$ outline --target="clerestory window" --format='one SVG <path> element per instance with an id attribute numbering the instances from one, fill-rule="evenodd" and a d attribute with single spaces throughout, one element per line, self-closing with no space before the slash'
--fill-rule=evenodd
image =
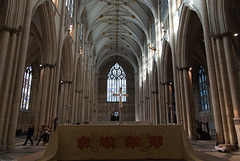
<path id="1" fill-rule="evenodd" d="M 22 90 L 22 95 L 20 109 L 24 110 L 28 110 L 29 109 L 30 95 L 31 91 L 32 75 L 32 68 L 30 64 L 26 69 L 25 71 Z"/>
<path id="2" fill-rule="evenodd" d="M 120 94 L 126 94 L 126 75 L 122 67 L 117 63 L 110 69 L 109 75 L 108 73 L 107 84 L 107 102 L 119 102 L 119 96 L 113 96 L 113 94 L 119 94 L 120 90 L 119 92 L 120 87 L 122 87 L 122 93 Z M 122 102 L 126 102 L 126 96 L 122 96 Z"/>

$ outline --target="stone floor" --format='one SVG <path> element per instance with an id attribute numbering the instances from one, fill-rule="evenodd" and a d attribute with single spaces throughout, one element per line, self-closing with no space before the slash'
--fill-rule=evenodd
<path id="1" fill-rule="evenodd" d="M 36 145 L 31 146 L 29 141 L 26 146 L 22 146 L 25 140 L 25 136 L 21 136 L 16 138 L 16 148 L 15 150 L 7 151 L 0 151 L 0 161 L 36 161 L 40 159 L 44 152 L 47 146 L 48 145 L 43 145 L 39 144 L 38 146 Z M 235 151 L 228 153 L 218 152 L 213 149 L 215 144 L 214 140 L 207 141 L 203 140 L 192 140 L 191 142 L 196 154 L 201 160 L 206 161 L 240 161 L 240 149 L 239 151 Z M 143 160 L 146 161 L 154 161 L 152 160 Z M 158 160 L 153 160 L 156 161 Z"/>

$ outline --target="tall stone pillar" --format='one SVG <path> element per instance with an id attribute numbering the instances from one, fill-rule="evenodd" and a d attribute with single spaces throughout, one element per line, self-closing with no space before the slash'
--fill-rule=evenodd
<path id="1" fill-rule="evenodd" d="M 139 74 L 137 73 L 135 73 L 135 85 L 134 83 L 135 89 L 135 103 L 136 101 L 135 106 L 135 121 L 140 121 L 140 105 L 139 101 L 141 100 L 139 100 L 140 90 L 140 85 L 139 85 L 140 83 L 139 78 Z"/>
<path id="2" fill-rule="evenodd" d="M 188 131 L 188 135 L 190 139 L 194 139 L 193 125 L 193 121 L 194 121 L 194 124 L 195 122 L 195 120 L 193 120 L 193 119 L 192 114 L 192 109 L 195 107 L 191 107 L 191 102 L 192 96 L 190 94 L 190 90 L 189 85 L 190 87 L 189 81 L 190 83 L 189 78 L 189 74 L 191 74 L 191 73 L 188 68 L 184 69 L 183 70 L 183 74 L 184 88 L 184 92 L 186 107 L 186 111 L 187 123 Z"/>
<path id="3" fill-rule="evenodd" d="M 72 122 L 73 123 L 81 123 L 77 121 L 80 119 L 78 117 L 80 116 L 78 115 L 79 113 L 79 99 L 81 91 L 80 90 L 76 90 L 75 93 L 75 106 L 73 112 L 74 118 Z"/>
<path id="4" fill-rule="evenodd" d="M 165 97 L 165 87 L 164 82 L 162 82 L 160 88 L 160 93 L 161 97 L 160 95 L 161 100 L 160 111 L 160 116 L 161 118 L 160 121 L 161 119 L 160 123 L 162 124 L 166 124 L 166 102 L 167 104 Z"/>
<path id="5" fill-rule="evenodd" d="M 237 138 L 236 133 L 233 122 L 233 110 L 231 98 L 229 83 L 229 81 L 226 76 L 227 74 L 225 57 L 223 51 L 223 43 L 221 38 L 219 37 L 217 37 L 216 42 L 217 40 L 218 55 L 219 65 L 221 73 L 222 84 L 223 90 L 225 107 L 223 111 L 222 110 L 222 114 L 225 113 L 227 122 L 227 131 L 223 134 L 228 133 L 227 136 L 229 137 L 228 140 L 224 140 L 226 141 L 224 142 L 228 144 L 230 139 L 230 144 L 235 145 L 237 144 Z"/>
<path id="6" fill-rule="evenodd" d="M 14 68 L 14 62 L 16 47 L 17 35 L 16 33 L 12 33 L 10 43 L 11 45 L 9 53 L 9 57 L 7 65 L 8 71 L 5 76 L 5 80 L 3 82 L 3 87 L 2 91 L 3 94 L 1 98 L 0 99 L 1 100 L 0 104 L 1 108 L 0 112 L 1 114 L 0 121 L 0 125 L 1 129 L 0 136 L 1 140 L 0 142 L 2 143 L 0 147 L 3 147 L 0 149 L 5 150 L 6 150 L 7 146 L 7 140 L 8 130 L 9 120 L 11 112 L 11 110 L 9 110 L 9 104 L 11 105 L 12 103 L 8 101 L 12 100 L 12 95 L 9 95 L 10 91 L 12 91 L 12 85 L 15 83 L 11 80 L 14 78 L 15 78 L 13 70 Z M 2 135 L 3 137 L 3 138 L 1 137 Z"/>
<path id="7" fill-rule="evenodd" d="M 231 34 L 229 33 L 227 33 L 222 35 L 223 37 L 223 43 L 226 61 L 227 70 L 227 74 L 229 79 L 230 91 L 232 102 L 234 118 L 234 122 L 237 134 L 238 139 L 238 143 L 240 143 L 240 103 L 239 82 L 238 78 L 236 75 L 237 71 L 236 60 L 235 62 L 235 57 L 232 46 Z M 237 142 L 235 139 L 234 133 L 231 131 L 235 131 L 232 128 L 231 121 L 229 120 L 230 125 L 229 129 L 230 128 L 230 137 L 231 144 L 236 144 Z M 230 119 L 232 116 L 232 112 L 231 107 L 228 107 L 228 115 Z M 229 98 L 229 93 L 227 93 L 228 95 Z"/>
<path id="8" fill-rule="evenodd" d="M 225 102 L 223 93 L 224 93 L 223 89 L 224 83 L 222 82 L 221 71 L 219 59 L 220 59 L 219 56 L 220 54 L 217 52 L 222 52 L 220 47 L 219 46 L 220 44 L 218 43 L 218 47 L 216 41 L 213 37 L 212 39 L 212 43 L 213 49 L 214 55 L 213 53 L 214 59 L 214 61 L 216 72 L 217 85 L 218 89 L 219 98 L 221 113 L 220 113 L 221 115 L 223 131 L 223 135 L 225 142 L 225 143 L 229 143 L 229 136 L 227 122 L 225 107 Z"/>
<path id="9" fill-rule="evenodd" d="M 49 64 L 43 64 L 40 76 L 39 89 L 38 98 L 37 102 L 38 102 L 36 110 L 35 125 L 35 127 L 36 131 L 35 136 L 38 136 L 38 133 L 41 127 L 41 125 L 53 124 L 54 117 L 53 119 L 52 116 L 52 101 L 53 101 L 52 97 L 53 97 L 54 75 L 55 65 Z"/>
<path id="10" fill-rule="evenodd" d="M 8 133 L 7 138 L 7 149 L 14 149 L 15 141 L 15 134 L 17 125 L 17 121 L 19 112 L 20 101 L 21 97 L 21 93 L 23 80 L 23 76 L 25 69 L 26 56 L 27 52 L 29 34 L 30 30 L 31 17 L 32 13 L 32 2 L 31 0 L 27 0 L 25 11 L 25 15 L 23 30 L 20 41 L 21 41 L 19 48 L 19 53 L 17 52 L 18 57 L 17 61 L 17 65 L 15 67 L 16 72 L 15 74 L 16 78 L 13 86 L 14 92 L 11 101 L 11 107 L 8 109 L 12 111 L 11 112 L 9 119 Z"/>
<path id="11" fill-rule="evenodd" d="M 169 97 L 169 83 L 167 82 L 164 83 L 165 98 L 165 117 L 166 115 L 165 119 L 166 117 L 165 123 L 168 124 L 169 124 L 169 104 L 170 106 Z"/>
<path id="12" fill-rule="evenodd" d="M 61 109 L 60 113 L 61 123 L 64 124 L 69 123 L 71 117 L 70 113 L 71 114 L 72 107 L 70 103 L 70 99 L 71 83 L 73 82 L 69 81 L 62 81 L 61 86 L 62 84 L 61 93 L 61 98 L 62 100 L 60 109 Z"/>
<path id="13" fill-rule="evenodd" d="M 230 90 L 232 98 L 232 102 L 234 111 L 234 116 L 236 119 L 240 119 L 240 105 L 239 82 L 238 78 L 236 75 L 237 71 L 236 60 L 235 62 L 235 57 L 232 47 L 232 42 L 230 33 L 228 33 L 223 35 L 223 42 L 225 55 L 227 68 L 228 77 L 229 77 Z"/>
<path id="14" fill-rule="evenodd" d="M 16 64 L 14 64 L 15 60 L 17 61 L 19 56 L 18 55 L 18 51 L 21 38 L 21 34 L 19 34 L 21 30 L 12 28 L 9 32 L 9 38 L 8 45 L 9 47 L 5 49 L 4 48 L 0 49 L 0 50 L 6 50 L 2 52 L 4 53 L 2 54 L 7 53 L 6 56 L 6 60 L 2 65 L 1 69 L 6 71 L 7 70 L 9 72 L 5 72 L 4 76 L 0 78 L 0 79 L 2 83 L 2 89 L 0 89 L 2 96 L 0 93 L 0 132 L 0 150 L 6 150 L 7 148 L 7 141 L 8 131 L 9 121 L 11 113 L 12 100 L 13 87 L 15 82 L 16 74 Z M 0 44 L 0 48 L 1 48 L 1 42 Z"/>
<path id="15" fill-rule="evenodd" d="M 213 53 L 212 44 L 211 46 L 210 30 L 208 17 L 208 13 L 206 1 L 202 1 L 203 11 L 203 15 L 202 19 L 204 40 L 205 44 L 206 53 L 207 65 L 208 69 L 210 86 L 211 90 L 212 102 L 214 116 L 215 122 L 216 136 L 217 144 L 223 143 L 224 142 L 223 133 L 223 129 L 221 125 L 222 122 L 220 112 L 220 105 L 219 101 L 217 84 L 216 73 L 214 64 Z"/>
<path id="16" fill-rule="evenodd" d="M 185 97 L 184 92 L 184 85 L 183 74 L 183 70 L 181 69 L 179 69 L 179 81 L 180 89 L 180 93 L 181 97 L 180 95 L 182 102 L 181 106 L 182 108 L 181 107 L 182 114 L 182 118 L 183 126 L 186 132 L 187 131 L 188 131 L 187 117 L 186 104 L 186 100 L 183 98 Z"/>
<path id="17" fill-rule="evenodd" d="M 0 52 L 1 50 L 0 59 L 0 90 L 1 92 L 2 82 L 4 77 L 3 77 L 5 66 L 6 59 L 8 50 L 8 47 L 10 35 L 10 27 L 5 26 L 1 28 L 0 31 L 2 33 L 0 39 Z"/>
<path id="18" fill-rule="evenodd" d="M 182 100 L 181 97 L 182 97 L 181 94 L 181 83 L 179 73 L 180 75 L 180 71 L 177 70 L 176 73 L 176 79 L 173 80 L 179 80 L 174 84 L 176 84 L 176 88 L 178 88 L 178 95 L 174 97 L 179 101 L 175 103 L 179 105 L 176 105 L 176 110 L 177 120 L 177 124 L 183 125 L 184 124 L 183 121 L 183 110 L 182 103 L 184 102 L 178 100 Z"/>

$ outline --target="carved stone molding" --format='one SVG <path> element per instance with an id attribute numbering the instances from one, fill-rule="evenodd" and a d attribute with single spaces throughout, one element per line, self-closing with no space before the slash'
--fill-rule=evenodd
<path id="1" fill-rule="evenodd" d="M 23 27 L 21 26 L 17 27 L 19 28 L 14 28 L 7 26 L 4 26 L 0 27 L 0 33 L 2 33 L 4 31 L 8 31 L 8 32 L 17 34 L 21 32 L 23 29 Z"/>

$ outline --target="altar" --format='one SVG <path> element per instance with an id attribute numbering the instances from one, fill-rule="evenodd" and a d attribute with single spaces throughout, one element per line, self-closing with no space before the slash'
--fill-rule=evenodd
<path id="1" fill-rule="evenodd" d="M 41 161 L 54 160 L 126 160 L 133 159 L 131 160 L 140 159 L 176 159 L 180 160 L 182 159 L 187 161 L 192 160 L 196 161 L 200 160 L 195 155 L 189 140 L 186 135 L 186 134 L 181 125 L 121 125 L 93 125 L 90 124 L 86 125 L 65 125 L 58 126 L 41 160 Z"/>

